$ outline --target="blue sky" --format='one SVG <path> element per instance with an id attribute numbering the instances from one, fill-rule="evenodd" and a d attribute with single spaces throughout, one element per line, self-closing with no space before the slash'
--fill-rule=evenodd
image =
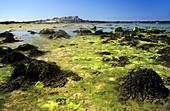
<path id="1" fill-rule="evenodd" d="M 76 15 L 80 17 L 81 18 L 91 20 L 170 20 L 170 0 L 0 0 L 0 21 L 13 20 L 18 21 L 29 20 L 46 19 L 56 17 L 61 17 L 65 16 Z"/>

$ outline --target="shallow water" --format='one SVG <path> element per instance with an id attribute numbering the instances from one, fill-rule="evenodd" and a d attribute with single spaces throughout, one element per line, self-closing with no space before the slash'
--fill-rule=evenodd
<path id="1" fill-rule="evenodd" d="M 170 22 L 169 24 L 161 23 L 129 23 L 104 23 L 100 24 L 92 23 L 94 24 L 90 24 L 82 26 L 72 26 L 62 27 L 52 28 L 56 31 L 60 29 L 64 30 L 71 36 L 77 36 L 75 35 L 77 34 L 72 32 L 81 28 L 88 28 L 92 25 L 95 25 L 97 28 L 97 30 L 103 30 L 105 32 L 111 32 L 114 28 L 121 27 L 124 29 L 132 30 L 133 27 L 138 27 L 146 29 L 144 28 L 149 27 L 156 27 L 160 29 L 167 30 L 170 34 Z M 51 42 L 47 37 L 46 37 L 42 35 L 37 34 L 33 35 L 28 32 L 28 30 L 32 30 L 33 31 L 38 32 L 44 28 L 33 28 L 31 29 L 22 29 L 10 30 L 12 34 L 13 33 L 15 35 L 16 39 L 20 39 L 24 41 L 23 42 L 19 42 L 8 44 L 10 43 L 6 44 L 10 47 L 15 48 L 20 45 L 26 43 L 33 44 L 37 46 L 41 49 L 45 49 L 45 47 L 43 47 Z M 8 30 L 0 30 L 0 34 L 1 33 L 5 31 L 10 31 Z"/>

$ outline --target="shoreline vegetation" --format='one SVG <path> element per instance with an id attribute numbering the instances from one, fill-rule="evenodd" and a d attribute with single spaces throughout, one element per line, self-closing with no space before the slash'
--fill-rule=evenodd
<path id="1" fill-rule="evenodd" d="M 30 44 L 23 40 L 16 40 L 18 37 L 9 31 L 0 33 L 0 38 L 1 42 L 0 47 L 0 110 L 9 111 L 18 111 L 22 110 L 35 111 L 170 111 L 170 40 L 169 31 L 153 27 L 145 27 L 147 28 L 134 27 L 128 30 L 121 27 L 113 28 L 111 32 L 105 32 L 96 28 L 99 28 L 92 23 L 53 23 L 51 24 L 19 23 L 10 24 L 0 24 L 0 30 L 19 29 L 26 29 L 31 35 L 27 34 L 27 38 L 31 37 L 38 40 L 38 45 L 34 42 Z M 88 24 L 89 27 L 73 31 L 78 35 L 71 37 L 63 30 L 59 30 L 55 31 L 53 28 L 75 26 L 87 26 Z M 33 28 L 42 28 L 39 32 L 32 31 Z M 17 45 L 11 48 L 11 44 Z M 42 39 L 47 42 L 43 44 Z M 36 34 L 41 35 L 38 38 Z M 45 48 L 40 48 L 41 45 Z M 32 36 L 31 33 L 36 35 Z"/>

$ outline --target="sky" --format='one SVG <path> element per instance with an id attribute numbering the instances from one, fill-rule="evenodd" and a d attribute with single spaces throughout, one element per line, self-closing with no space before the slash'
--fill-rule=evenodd
<path id="1" fill-rule="evenodd" d="M 79 16 L 81 18 L 85 20 L 102 20 L 109 21 L 136 20 L 170 20 L 170 0 L 0 0 L 0 21 L 22 21 L 46 19 L 51 19 L 55 17 L 75 16 Z"/>

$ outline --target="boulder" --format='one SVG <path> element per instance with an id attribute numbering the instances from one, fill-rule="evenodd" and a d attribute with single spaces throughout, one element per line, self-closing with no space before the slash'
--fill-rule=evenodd
<path id="1" fill-rule="evenodd" d="M 34 84 L 39 81 L 43 82 L 44 86 L 56 87 L 60 87 L 64 86 L 67 83 L 68 79 L 66 78 L 71 77 L 73 81 L 78 81 L 83 78 L 80 77 L 76 74 L 72 72 L 62 71 L 59 66 L 55 65 L 57 64 L 53 62 L 46 62 L 41 60 L 31 59 L 26 59 L 22 61 L 17 63 L 15 66 L 15 68 L 9 80 L 13 82 L 11 83 L 10 81 L 7 85 L 7 89 L 8 91 L 8 87 L 12 86 L 15 82 L 16 83 L 20 81 L 20 83 L 18 84 L 24 85 L 24 82 L 31 85 L 32 84 Z M 13 90 L 15 90 L 14 88 Z"/>
<path id="2" fill-rule="evenodd" d="M 38 33 L 43 34 L 54 34 L 55 33 L 54 29 L 50 29 L 47 28 L 43 29 Z"/>
<path id="3" fill-rule="evenodd" d="M 122 96 L 122 98 L 126 100 L 130 98 L 139 100 L 143 100 L 148 99 L 153 101 L 155 99 L 164 99 L 169 96 L 170 92 L 168 88 L 165 87 L 161 78 L 156 72 L 151 69 L 147 69 L 137 68 L 139 69 L 134 69 L 126 76 L 120 79 L 121 83 L 120 88 L 120 90 L 119 90 Z"/>
<path id="4" fill-rule="evenodd" d="M 10 43 L 18 41 L 19 40 L 15 40 L 14 37 L 15 36 L 11 33 L 7 31 L 6 32 L 0 33 L 0 37 L 4 37 L 5 39 L 0 42 L 3 43 Z"/>
<path id="5" fill-rule="evenodd" d="M 70 36 L 63 30 L 58 30 L 57 32 L 50 36 L 49 37 L 50 39 L 63 38 L 69 38 Z"/>

